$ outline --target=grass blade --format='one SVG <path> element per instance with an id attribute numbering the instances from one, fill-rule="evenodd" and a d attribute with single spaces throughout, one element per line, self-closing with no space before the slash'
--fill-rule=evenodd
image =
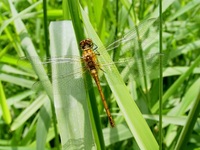
<path id="1" fill-rule="evenodd" d="M 158 145 L 143 117 L 141 113 L 133 100 L 130 95 L 129 92 L 124 83 L 116 68 L 114 67 L 113 67 L 109 69 L 104 70 L 106 71 L 105 76 L 107 80 L 119 106 L 127 123 L 129 128 L 134 136 L 140 148 L 143 149 L 153 150 L 158 149 Z M 102 47 L 103 45 L 98 37 L 91 24 L 87 16 L 83 10 L 81 10 L 83 20 L 86 30 L 88 34 L 95 42 L 98 46 Z M 112 63 L 112 61 L 108 53 L 106 56 L 104 54 L 104 58 L 99 58 L 99 62 L 102 63 Z"/>
<path id="2" fill-rule="evenodd" d="M 1 81 L 0 79 L 0 104 L 2 109 L 3 117 L 6 123 L 9 124 L 10 124 L 12 120 L 8 105 L 7 104 L 5 95 Z"/>
<path id="3" fill-rule="evenodd" d="M 192 91 L 193 89 L 194 94 L 192 95 L 197 95 L 197 96 L 192 108 L 191 107 L 190 112 L 187 118 L 187 122 L 186 123 L 183 127 L 182 131 L 180 135 L 176 146 L 175 149 L 179 150 L 184 149 L 187 144 L 187 143 L 192 132 L 194 128 L 194 126 L 197 121 L 199 115 L 200 109 L 200 89 L 199 87 L 200 79 L 198 79 L 191 88 Z M 198 95 L 196 94 L 199 93 Z"/>
<path id="4" fill-rule="evenodd" d="M 60 133 L 62 145 L 63 149 L 78 149 L 82 148 L 87 149 L 91 149 L 94 147 L 94 143 L 93 138 L 88 111 L 86 98 L 86 93 L 84 85 L 83 78 L 76 78 L 73 73 L 75 67 L 73 63 L 65 63 L 64 65 L 56 64 L 52 66 L 53 75 L 57 76 L 58 75 L 67 74 L 71 74 L 67 78 L 59 79 L 59 81 L 53 80 L 53 88 L 56 112 L 58 121 L 58 125 Z M 79 56 L 79 52 L 76 44 L 75 35 L 73 31 L 72 23 L 69 21 L 63 21 L 59 22 L 51 22 L 50 27 L 50 40 L 51 46 L 50 44 L 51 53 L 52 57 L 56 57 L 68 55 L 74 56 Z M 82 67 L 80 63 L 78 68 Z"/>

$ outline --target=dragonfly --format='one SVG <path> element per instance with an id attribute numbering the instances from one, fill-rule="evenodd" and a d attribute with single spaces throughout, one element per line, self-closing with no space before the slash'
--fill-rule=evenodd
<path id="1" fill-rule="evenodd" d="M 88 71 L 89 71 L 95 82 L 98 88 L 103 104 L 107 115 L 111 126 L 114 127 L 115 125 L 114 121 L 110 112 L 106 101 L 105 98 L 104 94 L 103 94 L 98 75 L 98 70 L 101 69 L 100 66 L 97 61 L 97 57 L 95 53 L 94 54 L 93 45 L 93 41 L 90 39 L 85 39 L 80 42 L 80 47 L 83 52 L 82 54 L 82 58 Z"/>
<path id="2" fill-rule="evenodd" d="M 98 74 L 100 70 L 104 72 L 104 67 L 115 65 L 125 64 L 125 65 L 131 61 L 133 61 L 133 58 L 127 58 L 117 61 L 112 64 L 100 64 L 98 61 L 98 55 L 102 56 L 104 54 L 98 52 L 104 50 L 107 52 L 112 52 L 122 45 L 126 46 L 125 50 L 134 49 L 132 48 L 138 49 L 137 44 L 136 44 L 138 39 L 140 40 L 146 39 L 146 33 L 148 29 L 149 28 L 145 28 L 157 20 L 155 19 L 150 19 L 146 21 L 141 23 L 137 28 L 134 28 L 127 33 L 121 38 L 117 40 L 105 47 L 99 47 L 89 38 L 80 41 L 80 48 L 82 51 L 82 56 L 68 56 L 56 57 L 48 58 L 41 63 L 45 65 L 49 63 L 52 64 L 57 64 L 63 66 L 66 64 L 84 63 L 83 67 L 77 67 L 75 73 L 71 73 L 54 76 L 51 79 L 57 82 L 63 82 L 63 79 L 66 79 L 66 82 L 70 81 L 74 76 L 74 75 L 78 76 L 85 72 L 89 72 L 96 84 L 103 104 L 110 123 L 111 127 L 115 127 L 115 123 L 110 111 L 104 95 L 101 86 Z M 156 53 L 153 55 L 147 55 L 146 58 L 148 60 L 152 59 L 153 57 L 161 55 L 162 54 Z M 39 84 L 42 82 L 43 84 L 47 81 L 43 80 L 42 81 L 38 81 L 35 85 Z M 143 46 L 147 45 L 149 43 L 147 40 L 147 42 L 143 44 Z M 138 38 L 137 31 L 139 32 L 139 38 Z M 28 61 L 29 60 L 31 59 L 27 57 Z M 35 61 L 39 61 L 36 58 Z M 141 75 L 143 73 L 137 73 Z M 66 69 L 68 68 L 64 68 L 62 69 Z M 33 59 L 34 61 L 34 58 L 30 58 Z M 51 74 L 48 75 L 51 76 Z"/>

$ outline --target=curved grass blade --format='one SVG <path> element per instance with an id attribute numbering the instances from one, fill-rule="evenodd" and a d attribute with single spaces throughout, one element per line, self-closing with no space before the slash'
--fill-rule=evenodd
<path id="1" fill-rule="evenodd" d="M 158 149 L 158 145 L 150 130 L 141 113 L 131 97 L 128 90 L 125 85 L 123 81 L 116 68 L 116 67 L 113 66 L 108 69 L 105 70 L 106 73 L 105 76 L 113 93 L 126 121 L 139 146 L 141 149 L 145 149 L 152 150 Z M 85 25 L 86 30 L 89 36 L 95 41 L 96 41 L 96 44 L 103 46 L 103 45 L 97 35 L 89 21 L 88 17 L 82 9 L 81 10 L 82 17 Z M 99 62 L 102 63 L 112 63 L 112 61 L 109 55 L 108 54 L 101 57 L 100 55 Z M 100 50 L 99 53 L 101 54 Z"/>

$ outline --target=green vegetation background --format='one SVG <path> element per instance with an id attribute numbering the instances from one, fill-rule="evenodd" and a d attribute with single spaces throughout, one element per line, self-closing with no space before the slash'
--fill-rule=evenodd
<path id="1" fill-rule="evenodd" d="M 158 18 L 158 1 L 131 1 L 126 0 L 116 1 L 99 0 L 87 1 L 83 0 L 77 1 L 59 1 L 53 0 L 47 1 L 31 1 L 21 0 L 13 2 L 9 0 L 0 0 L 0 7 L 0 80 L 0 103 L 1 107 L 0 112 L 0 149 L 9 149 L 18 148 L 19 150 L 26 149 L 68 149 L 65 144 L 58 137 L 58 132 L 62 132 L 57 125 L 55 111 L 51 100 L 53 99 L 51 88 L 51 83 L 45 83 L 45 87 L 36 92 L 32 89 L 35 82 L 44 77 L 45 71 L 37 64 L 39 60 L 35 58 L 31 65 L 21 60 L 24 56 L 29 57 L 38 54 L 40 58 L 44 58 L 49 57 L 49 33 L 48 29 L 50 21 L 72 20 L 74 29 L 76 34 L 77 41 L 81 40 L 85 37 L 85 33 L 92 33 L 91 37 L 97 45 L 101 44 L 101 41 L 107 45 L 128 31 L 134 26 L 133 23 L 143 22 L 149 18 Z M 200 80 L 199 76 L 200 70 L 200 42 L 199 38 L 200 32 L 200 0 L 166 0 L 161 3 L 163 3 L 163 38 L 162 42 L 164 54 L 165 65 L 163 69 L 163 103 L 162 107 L 163 127 L 162 133 L 163 139 L 163 144 L 162 149 L 200 149 L 199 122 Z M 97 149 L 140 149 L 145 148 L 158 149 L 157 143 L 150 145 L 146 143 L 153 141 L 160 142 L 158 121 L 159 109 L 159 89 L 159 83 L 158 76 L 150 76 L 148 88 L 142 87 L 136 78 L 123 76 L 123 70 L 119 70 L 123 79 L 127 78 L 125 82 L 128 88 L 127 89 L 146 120 L 148 125 L 151 130 L 150 134 L 144 135 L 148 132 L 145 127 L 142 131 L 135 130 L 146 123 L 135 126 L 134 123 L 140 122 L 140 117 L 134 113 L 138 111 L 128 103 L 124 104 L 130 95 L 123 93 L 124 101 L 116 94 L 120 92 L 114 90 L 119 86 L 110 84 L 109 80 L 102 79 L 103 89 L 108 103 L 116 123 L 116 128 L 111 129 L 98 93 L 97 88 L 93 88 L 94 97 L 89 87 L 89 96 L 91 100 L 96 99 L 96 104 L 99 112 L 94 113 L 94 106 L 88 102 L 93 139 Z M 115 60 L 119 60 L 121 55 L 116 52 Z M 138 138 L 146 135 L 147 140 Z M 94 31 L 97 33 L 98 37 L 94 36 Z M 114 78 L 107 73 L 108 78 Z M 27 54 L 26 49 L 30 49 Z M 76 145 L 72 140 L 72 145 Z M 85 18 L 88 16 L 89 21 Z"/>

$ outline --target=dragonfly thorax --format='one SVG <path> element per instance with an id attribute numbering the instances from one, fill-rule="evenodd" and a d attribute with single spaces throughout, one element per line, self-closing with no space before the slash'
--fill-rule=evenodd
<path id="1" fill-rule="evenodd" d="M 92 49 L 86 49 L 88 50 L 84 50 L 82 54 L 82 58 L 84 61 L 85 65 L 89 71 L 94 70 L 98 70 L 98 66 L 99 66 L 96 56 L 96 55 Z"/>

